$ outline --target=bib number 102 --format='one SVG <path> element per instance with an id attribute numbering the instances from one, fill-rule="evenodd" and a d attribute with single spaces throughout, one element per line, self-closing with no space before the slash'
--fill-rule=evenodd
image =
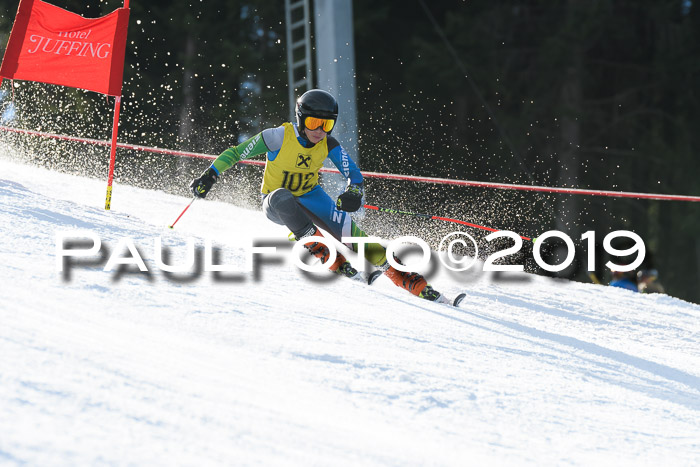
<path id="1" fill-rule="evenodd" d="M 576 254 L 576 248 L 571 238 L 563 232 L 552 230 L 544 233 L 534 240 L 533 255 L 538 266 L 549 272 L 559 272 L 570 266 Z M 640 236 L 633 232 L 624 230 L 608 233 L 603 239 L 603 249 L 612 256 L 625 257 L 637 253 L 636 259 L 629 264 L 622 265 L 607 261 L 605 266 L 614 271 L 626 272 L 634 270 L 643 263 L 646 253 L 645 244 Z M 523 271 L 523 265 L 517 264 L 493 264 L 496 260 L 519 252 L 522 247 L 522 238 L 513 232 L 507 231 L 497 231 L 483 238 L 489 242 L 501 237 L 506 237 L 513 240 L 515 244 L 510 247 L 492 254 L 484 261 L 484 271 Z M 549 264 L 542 258 L 542 247 L 545 241 L 551 238 L 561 239 L 566 246 L 566 257 L 564 261 L 558 264 Z M 586 242 L 588 272 L 596 271 L 595 231 L 587 231 L 580 238 Z M 623 237 L 633 240 L 634 244 L 630 247 L 622 250 L 612 247 L 612 241 L 619 237 Z"/>
<path id="2" fill-rule="evenodd" d="M 311 172 L 303 174 L 298 172 L 291 172 L 284 170 L 283 175 L 282 187 L 287 189 L 292 192 L 296 192 L 302 189 L 306 191 L 310 190 L 314 186 L 310 183 L 314 179 L 315 172 Z"/>

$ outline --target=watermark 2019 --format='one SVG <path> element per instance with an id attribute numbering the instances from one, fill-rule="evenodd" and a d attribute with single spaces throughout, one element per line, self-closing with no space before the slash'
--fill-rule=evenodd
<path id="1" fill-rule="evenodd" d="M 153 237 L 151 243 L 153 255 L 149 256 L 153 263 L 151 269 L 147 266 L 139 247 L 132 238 L 121 237 L 113 248 L 101 240 L 96 232 L 88 230 L 56 231 L 56 268 L 68 281 L 72 269 L 79 266 L 88 267 L 101 267 L 106 272 L 118 271 L 127 268 L 137 268 L 141 272 L 148 273 L 155 268 L 167 274 L 184 273 L 191 274 L 232 272 L 241 273 L 255 272 L 265 260 L 280 259 L 278 249 L 289 249 L 290 242 L 284 241 L 274 246 L 263 246 L 252 243 L 243 247 L 243 262 L 239 259 L 232 264 L 219 264 L 220 248 L 215 248 L 211 239 L 204 239 L 202 247 L 195 238 L 190 237 L 177 248 L 184 248 L 184 259 L 177 264 L 167 264 L 172 248 L 165 246 L 161 236 Z M 577 253 L 581 252 L 568 234 L 551 229 L 538 237 L 532 242 L 532 257 L 542 270 L 554 273 L 562 271 L 570 267 Z M 433 252 L 427 242 L 416 236 L 402 236 L 386 243 L 386 256 L 391 266 L 401 271 L 413 271 L 425 269 L 431 261 Z M 477 241 L 470 235 L 464 232 L 456 231 L 445 236 L 440 242 L 437 256 L 441 265 L 452 271 L 467 271 L 475 265 L 480 257 Z M 640 266 L 644 260 L 646 252 L 645 244 L 640 236 L 624 229 L 606 234 L 603 240 L 603 250 L 611 256 L 626 257 L 636 254 L 636 259 L 623 265 L 608 261 L 604 265 L 611 270 L 624 272 L 634 270 Z M 496 231 L 483 238 L 488 243 L 504 238 L 511 246 L 487 254 L 482 263 L 482 270 L 486 272 L 524 272 L 524 265 L 517 262 L 518 255 L 523 248 L 523 238 L 511 231 Z M 327 267 L 319 262 L 308 264 L 301 259 L 310 257 L 302 242 L 294 242 L 288 256 L 296 267 L 308 272 L 328 272 Z M 594 231 L 586 231 L 580 238 L 589 272 L 595 271 L 600 251 Z M 358 257 L 363 258 L 366 245 L 370 243 L 384 244 L 384 240 L 374 237 L 342 237 L 341 242 L 347 244 L 356 244 Z M 395 253 L 408 245 L 420 247 L 420 259 L 402 264 L 395 260 Z M 322 237 L 314 237 L 312 241 L 321 243 L 328 247 L 329 257 L 327 264 L 332 264 L 337 256 L 336 242 Z M 565 258 L 558 262 L 552 262 L 551 247 L 554 242 L 565 249 Z M 624 249 L 615 248 L 612 244 L 616 238 L 623 238 L 629 247 Z M 361 272 L 365 269 L 364 260 L 352 264 Z"/>

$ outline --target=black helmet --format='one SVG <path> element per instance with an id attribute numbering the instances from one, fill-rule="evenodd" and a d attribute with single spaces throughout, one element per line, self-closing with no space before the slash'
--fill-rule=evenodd
<path id="1" fill-rule="evenodd" d="M 314 89 L 306 92 L 296 100 L 296 115 L 299 131 L 305 130 L 305 121 L 306 117 L 315 117 L 325 119 L 337 120 L 338 112 L 338 104 L 335 98 L 329 93 L 323 90 L 318 89 Z M 332 129 L 326 132 L 330 134 Z"/>

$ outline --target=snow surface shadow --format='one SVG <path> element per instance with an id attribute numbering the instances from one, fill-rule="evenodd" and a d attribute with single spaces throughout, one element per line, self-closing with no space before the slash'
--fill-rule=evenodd
<path id="1" fill-rule="evenodd" d="M 496 297 L 490 294 L 483 293 L 476 291 L 470 291 L 468 295 L 481 297 L 508 305 L 520 308 L 526 308 L 538 312 L 543 312 L 550 315 L 564 318 L 576 321 L 582 321 L 597 324 L 611 324 L 611 321 L 598 319 L 579 315 L 556 308 L 547 306 L 540 303 L 535 303 L 509 295 L 503 295 Z"/>
<path id="2" fill-rule="evenodd" d="M 356 368 L 364 368 L 367 366 L 360 364 L 356 363 L 352 363 L 348 361 L 342 357 L 328 354 L 307 354 L 296 352 L 292 352 L 292 356 L 298 357 L 309 360 L 318 361 L 329 363 L 347 365 L 351 365 Z"/>
<path id="3" fill-rule="evenodd" d="M 10 193 L 13 191 L 29 191 L 25 186 L 17 182 L 10 180 L 0 179 L 0 189 L 5 192 Z"/>
<path id="4" fill-rule="evenodd" d="M 489 317 L 479 313 L 459 308 L 453 308 L 456 312 L 461 312 L 476 318 L 509 328 L 520 333 L 524 333 L 536 338 L 550 341 L 560 345 L 564 345 L 596 356 L 612 360 L 623 366 L 629 366 L 654 375 L 689 387 L 691 391 L 685 391 L 669 387 L 661 387 L 658 381 L 636 375 L 629 375 L 644 380 L 650 386 L 626 384 L 618 379 L 610 378 L 607 382 L 644 393 L 651 397 L 682 405 L 694 410 L 700 410 L 700 378 L 678 369 L 654 362 L 619 351 L 613 350 L 575 338 L 540 330 L 516 323 Z M 394 300 L 402 304 L 452 320 L 468 326 L 491 332 L 499 332 L 491 327 L 482 325 L 451 315 L 446 312 L 441 312 L 386 294 L 386 298 Z M 602 362 L 590 359 L 591 364 L 600 367 L 605 366 Z M 605 379 L 601 376 L 591 373 L 590 376 Z M 608 368 L 617 371 L 623 371 L 618 367 Z M 507 337 L 514 337 L 508 333 Z"/>
<path id="5" fill-rule="evenodd" d="M 43 221 L 63 226 L 71 226 L 80 229 L 90 230 L 96 228 L 96 223 L 86 222 L 75 217 L 40 208 L 35 208 L 32 210 L 25 210 L 24 214 L 29 217 L 31 217 L 39 221 Z"/>
<path id="6" fill-rule="evenodd" d="M 611 378 L 609 382 L 622 385 L 627 388 L 643 392 L 652 397 L 683 405 L 693 410 L 700 410 L 700 378 L 680 370 L 619 351 L 613 350 L 575 338 L 540 330 L 516 323 L 484 316 L 478 313 L 465 310 L 458 310 L 471 316 L 503 326 L 519 332 L 525 333 L 533 337 L 547 340 L 579 350 L 596 356 L 613 360 L 622 365 L 630 366 L 668 380 L 688 386 L 693 391 L 684 391 L 671 388 L 660 388 L 656 390 L 640 385 L 633 386 Z M 470 325 L 475 324 L 464 320 L 431 310 L 425 310 Z M 659 386 L 658 381 L 646 379 L 650 386 Z M 596 365 L 601 366 L 601 362 L 591 361 Z"/>
<path id="7" fill-rule="evenodd" d="M 14 198 L 12 205 L 15 209 L 7 211 L 22 217 L 32 218 L 38 221 L 56 225 L 63 229 L 72 228 L 90 230 L 99 230 L 104 228 L 103 218 L 105 211 L 97 208 L 77 204 L 73 202 L 47 198 L 42 195 L 31 190 L 19 183 L 0 178 L 0 197 Z M 116 235 L 123 235 L 127 236 L 134 232 L 128 228 L 129 225 L 137 225 L 131 218 L 122 214 L 115 214 L 126 227 L 110 225 L 110 232 Z M 30 198 L 42 199 L 43 204 L 48 206 L 48 209 L 28 205 L 22 202 Z M 83 218 L 78 218 L 66 213 L 72 211 L 80 213 Z M 92 217 L 92 221 L 82 219 Z"/>

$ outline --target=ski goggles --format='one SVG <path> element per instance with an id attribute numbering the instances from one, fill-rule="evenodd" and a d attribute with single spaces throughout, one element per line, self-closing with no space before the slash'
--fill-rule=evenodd
<path id="1" fill-rule="evenodd" d="M 333 129 L 335 123 L 335 119 L 325 119 L 314 117 L 305 117 L 304 124 L 306 128 L 312 131 L 322 127 L 323 131 L 327 133 Z"/>

